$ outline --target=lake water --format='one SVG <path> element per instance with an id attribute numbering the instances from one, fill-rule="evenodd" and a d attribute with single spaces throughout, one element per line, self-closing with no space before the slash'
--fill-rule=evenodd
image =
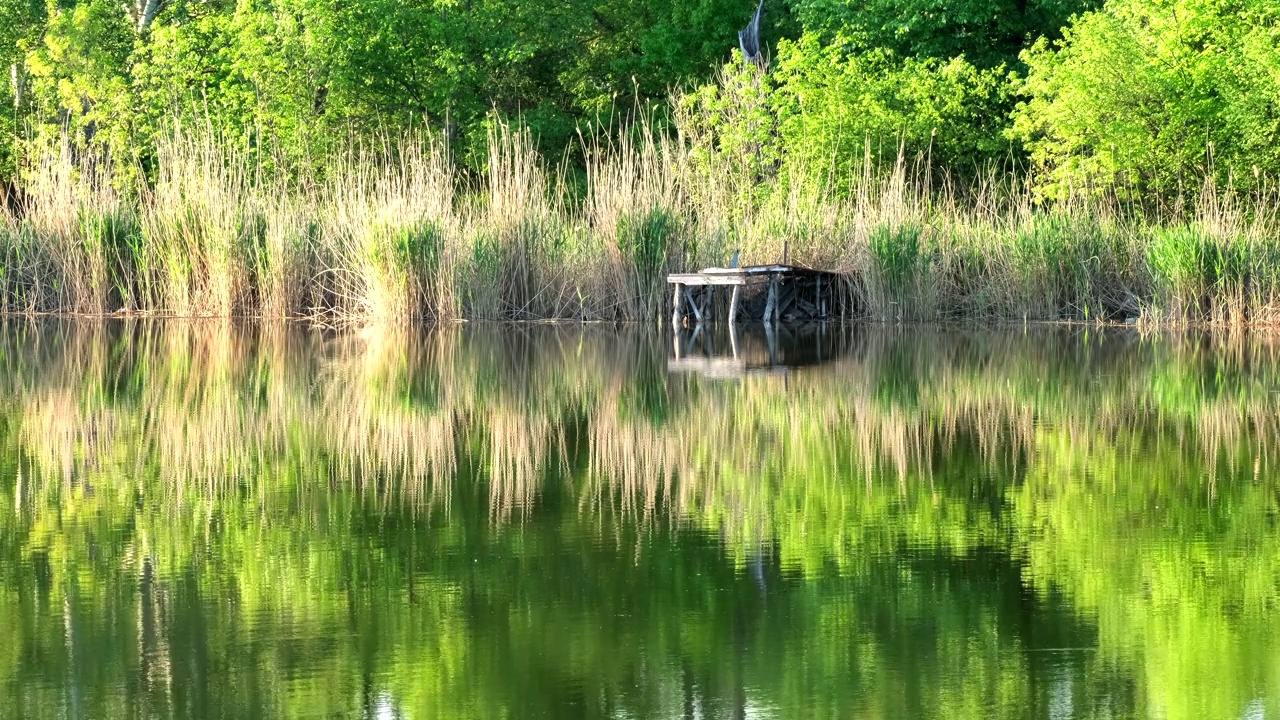
<path id="1" fill-rule="evenodd" d="M 286 326 L 264 330 L 218 323 L 7 323 L 0 340 L 0 717 L 736 718 L 1280 718 L 1280 341 L 1264 336 L 1049 329 L 977 331 L 843 327 L 765 334 L 762 328 L 669 336 L 642 328 L 470 325 L 429 334 L 341 334 Z"/>

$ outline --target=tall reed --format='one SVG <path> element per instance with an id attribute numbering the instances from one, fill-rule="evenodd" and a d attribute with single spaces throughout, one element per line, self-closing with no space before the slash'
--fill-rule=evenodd
<path id="1" fill-rule="evenodd" d="M 1019 176 L 993 173 L 959 190 L 920 158 L 899 157 L 891 167 L 877 167 L 868 153 L 857 177 L 840 179 L 762 153 L 758 144 L 725 136 L 695 99 L 677 103 L 676 132 L 661 130 L 645 115 L 620 130 L 582 135 L 584 183 L 573 183 L 569 166 L 547 162 L 527 129 L 495 121 L 490 131 L 487 168 L 477 177 L 455 168 L 444 137 L 420 131 L 349 142 L 328 160 L 322 177 L 265 167 L 256 153 L 220 139 L 216 132 L 178 128 L 159 140 L 155 185 L 127 195 L 118 169 L 61 145 L 34 157 L 26 172 L 29 202 L 23 216 L 0 215 L 0 308 L 7 312 L 285 317 L 361 326 L 471 319 L 557 318 L 649 321 L 663 317 L 665 273 L 726 263 L 737 253 L 742 264 L 788 262 L 843 271 L 857 315 L 881 321 L 987 320 L 1245 324 L 1276 322 L 1280 293 L 1280 231 L 1271 194 L 1241 199 L 1231 190 L 1206 185 L 1197 203 L 1179 216 L 1152 218 L 1112 198 L 1084 194 L 1045 205 Z M 748 107 L 734 117 L 750 123 Z"/>
<path id="2" fill-rule="evenodd" d="M 384 324 L 455 317 L 458 309 L 451 275 L 460 227 L 454 200 L 454 170 L 444 145 L 434 138 L 408 134 L 393 145 L 370 146 L 358 145 L 342 154 L 317 197 L 308 199 L 315 212 L 317 244 L 312 253 L 322 297 L 316 310 L 332 317 Z"/>

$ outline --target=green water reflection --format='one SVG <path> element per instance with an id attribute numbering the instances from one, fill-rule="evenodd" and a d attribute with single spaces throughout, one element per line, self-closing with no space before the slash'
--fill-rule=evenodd
<path id="1" fill-rule="evenodd" d="M 8 324 L 0 338 L 0 715 L 18 717 L 418 717 L 1262 718 L 1280 716 L 1280 449 L 1280 345 L 1264 337 L 1139 335 L 1058 330 L 977 333 L 852 328 L 773 338 L 775 360 L 803 366 L 768 368 L 768 338 L 710 336 L 688 344 L 635 329 L 477 326 L 424 335 L 247 329 L 223 324 Z M 721 360 L 690 370 L 689 354 L 732 350 L 754 371 L 740 376 Z"/>

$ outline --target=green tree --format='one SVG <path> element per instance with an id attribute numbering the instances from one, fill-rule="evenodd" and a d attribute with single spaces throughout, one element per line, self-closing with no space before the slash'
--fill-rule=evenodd
<path id="1" fill-rule="evenodd" d="M 44 24 L 45 5 L 36 0 L 15 1 L 0 3 L 0 72 L 5 76 L 0 83 L 0 183 L 12 177 L 16 167 L 16 146 L 22 130 L 22 119 L 29 97 L 25 54 Z"/>
<path id="2" fill-rule="evenodd" d="M 51 136 L 74 129 L 77 142 L 100 142 L 127 156 L 146 156 L 153 133 L 169 122 L 211 122 L 227 137 L 296 161 L 319 157 L 333 138 L 421 123 L 448 130 L 465 162 L 482 163 L 489 113 L 523 120 L 553 155 L 575 140 L 578 123 L 627 111 L 632 101 L 664 97 L 672 86 L 711 71 L 735 45 L 736 29 L 751 13 L 751 0 L 700 0 L 694 3 L 642 0 L 619 4 L 588 0 L 513 2 L 506 0 L 359 0 L 269 0 L 147 1 L 125 6 L 101 0 L 86 0 L 55 8 L 42 33 L 43 40 L 28 58 L 39 104 L 35 119 Z M 13 39 L 0 38 L 15 54 L 21 50 Z"/>
<path id="3" fill-rule="evenodd" d="M 806 32 L 816 33 L 826 42 L 836 42 L 860 50 L 882 50 L 898 57 L 935 58 L 945 60 L 963 56 L 980 68 L 993 68 L 1016 61 L 1019 51 L 1031 41 L 1041 37 L 1056 38 L 1073 15 L 1101 5 L 1099 0 L 910 0 L 904 2 L 893 0 L 794 0 L 794 10 Z"/>
<path id="4" fill-rule="evenodd" d="M 463 155 L 480 153 L 486 141 L 483 119 L 492 109 L 507 117 L 521 116 L 546 148 L 557 149 L 572 141 L 576 124 L 626 110 L 634 99 L 664 98 L 671 86 L 706 74 L 724 59 L 736 42 L 736 29 L 751 12 L 751 0 L 700 0 L 689 4 L 664 0 L 634 0 L 622 3 L 590 1 L 512 3 L 500 0 L 390 2 L 385 0 L 339 5 L 333 10 L 332 99 L 336 111 L 359 119 L 423 117 L 438 127 L 448 124 L 462 136 Z"/>
<path id="5" fill-rule="evenodd" d="M 1273 40 L 1280 25 L 1280 10 L 1266 2 L 1223 3 L 1216 0 L 1179 0 L 1164 5 L 1137 0 L 1113 0 L 1102 9 L 1078 17 L 1058 44 L 1042 40 L 1023 54 L 1029 72 L 1020 90 L 1026 99 L 1018 105 L 1012 135 L 1025 142 L 1052 191 L 1062 193 L 1079 186 L 1123 187 L 1135 192 L 1150 191 L 1169 194 L 1198 188 L 1205 175 L 1234 176 L 1237 183 L 1251 183 L 1255 172 L 1280 172 L 1279 50 Z"/>
<path id="6" fill-rule="evenodd" d="M 324 89 L 329 66 L 327 24 L 322 8 L 306 0 L 241 0 L 229 5 L 180 4 L 161 15 L 133 56 L 131 83 L 141 100 L 139 133 L 153 132 L 169 121 L 211 122 L 227 140 L 244 144 L 262 143 L 270 159 L 279 156 L 298 163 L 323 150 L 326 128 L 316 122 L 326 110 Z"/>
<path id="7" fill-rule="evenodd" d="M 832 173 L 841 185 L 860 173 L 865 151 L 870 151 L 874 161 L 892 163 L 901 147 L 911 156 L 930 154 L 941 165 L 958 168 L 997 156 L 1009 146 L 1002 136 L 1007 95 L 1003 67 L 984 71 L 960 56 L 949 60 L 908 58 L 896 62 L 886 52 L 848 53 L 836 45 L 821 45 L 815 35 L 807 34 L 797 42 L 780 44 L 776 67 L 777 92 L 774 97 L 785 161 L 802 172 Z"/>
<path id="8" fill-rule="evenodd" d="M 130 84 L 129 68 L 136 33 L 125 11 L 119 4 L 105 0 L 89 0 L 66 7 L 51 7 L 41 40 L 26 57 L 26 64 L 31 74 L 35 120 L 57 133 L 66 132 L 77 142 L 94 142 L 101 134 L 113 140 L 126 139 L 136 115 Z"/>

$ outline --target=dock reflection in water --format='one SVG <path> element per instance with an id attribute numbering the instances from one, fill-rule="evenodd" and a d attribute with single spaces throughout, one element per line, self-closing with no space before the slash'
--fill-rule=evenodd
<path id="1" fill-rule="evenodd" d="M 1280 715 L 1280 490 L 1276 470 L 1280 424 L 1280 352 L 1269 337 L 1065 331 L 959 332 L 832 326 L 815 334 L 765 335 L 664 337 L 637 329 L 473 325 L 420 334 L 243 328 L 221 323 L 8 324 L 0 333 L 0 579 L 0 717 L 379 717 L 1260 718 Z M 734 383 L 668 368 L 679 359 L 724 357 L 745 367 L 791 367 L 786 376 L 744 373 Z"/>
<path id="2" fill-rule="evenodd" d="M 696 373 L 709 377 L 739 377 L 751 374 L 785 374 L 788 370 L 818 366 L 838 360 L 854 348 L 857 338 L 863 331 L 855 326 L 831 323 L 808 323 L 797 325 L 775 325 L 767 323 L 712 323 L 698 324 L 691 328 L 678 328 L 672 335 L 672 352 L 668 360 L 668 373 Z"/>

